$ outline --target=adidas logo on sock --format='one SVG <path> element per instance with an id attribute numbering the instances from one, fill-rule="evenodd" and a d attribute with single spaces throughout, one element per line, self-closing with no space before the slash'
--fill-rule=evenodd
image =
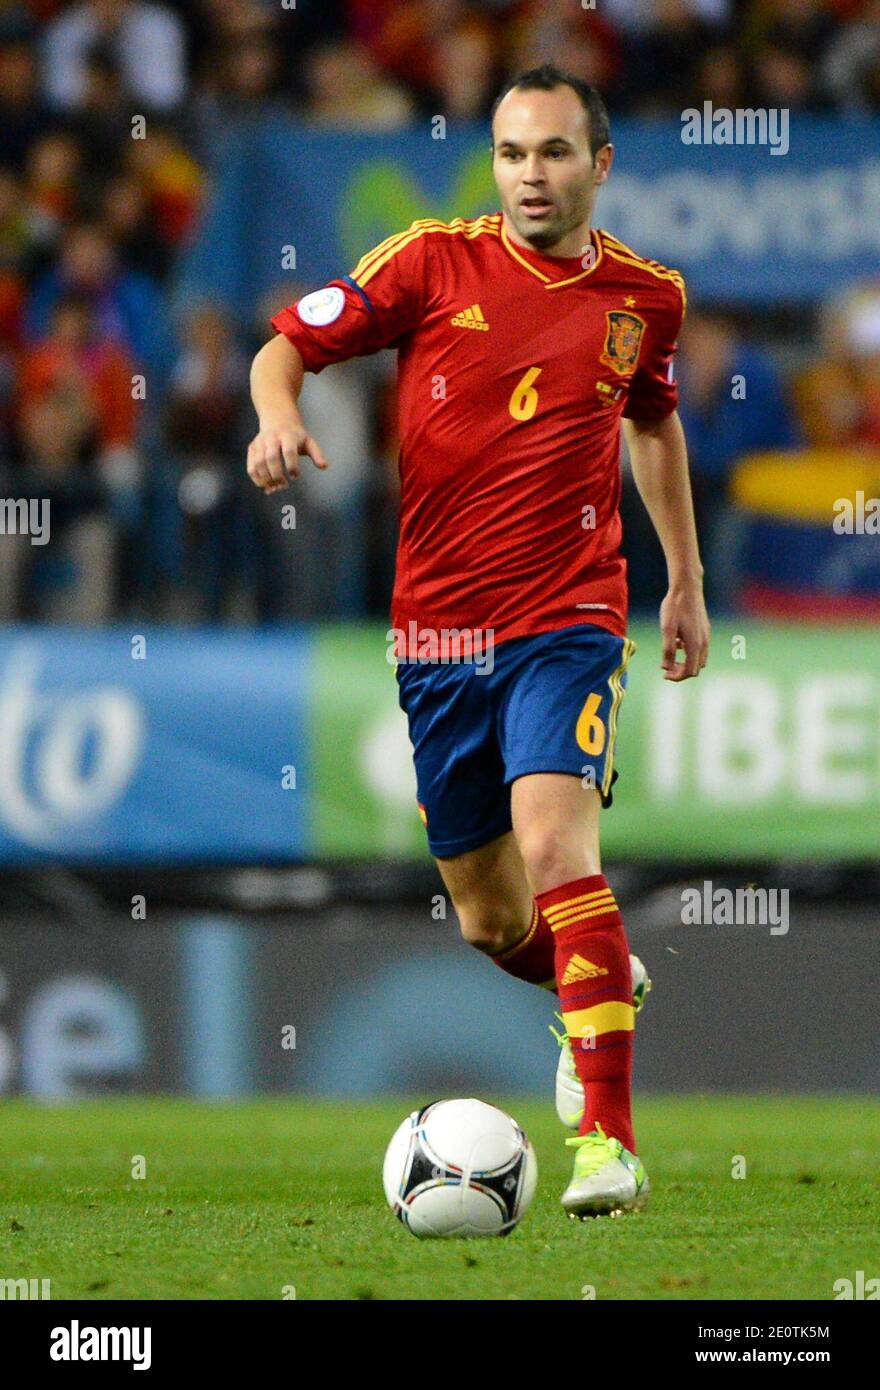
<path id="1" fill-rule="evenodd" d="M 481 331 L 488 331 L 490 326 L 484 317 L 481 308 L 477 303 L 469 308 L 455 315 L 451 320 L 452 325 L 457 327 L 473 329 Z"/>
<path id="2" fill-rule="evenodd" d="M 574 954 L 569 961 L 562 976 L 561 985 L 565 986 L 581 980 L 608 975 L 608 969 L 594 964 L 586 960 L 578 954 Z"/>

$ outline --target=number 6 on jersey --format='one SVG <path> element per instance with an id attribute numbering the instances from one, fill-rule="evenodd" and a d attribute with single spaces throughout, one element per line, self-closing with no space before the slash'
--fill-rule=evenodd
<path id="1" fill-rule="evenodd" d="M 543 369 L 536 367 L 532 367 L 526 372 L 513 391 L 509 404 L 509 412 L 514 419 L 521 421 L 526 421 L 532 418 L 536 411 L 538 403 L 538 393 L 534 386 L 535 382 Z"/>

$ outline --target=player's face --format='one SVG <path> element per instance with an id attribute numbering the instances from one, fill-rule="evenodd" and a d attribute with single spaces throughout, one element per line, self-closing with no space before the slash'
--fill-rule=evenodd
<path id="1" fill-rule="evenodd" d="M 609 144 L 592 156 L 589 139 L 589 117 L 575 91 L 563 85 L 552 91 L 510 91 L 498 107 L 493 124 L 493 169 L 504 213 L 517 241 L 537 249 L 552 249 L 559 255 L 577 255 L 586 236 L 598 187 L 607 179 L 613 151 Z"/>

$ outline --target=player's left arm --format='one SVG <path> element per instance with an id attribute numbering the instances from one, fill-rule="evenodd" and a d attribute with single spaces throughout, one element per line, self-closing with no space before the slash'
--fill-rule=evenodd
<path id="1" fill-rule="evenodd" d="M 661 664 L 665 680 L 680 681 L 697 675 L 707 663 L 710 627 L 703 592 L 703 568 L 700 560 L 684 433 L 677 410 L 673 411 L 659 420 L 622 419 L 622 428 L 629 452 L 634 480 L 662 546 L 667 564 L 669 587 L 660 611 L 663 656 Z M 684 661 L 678 662 L 676 652 L 684 651 Z"/>

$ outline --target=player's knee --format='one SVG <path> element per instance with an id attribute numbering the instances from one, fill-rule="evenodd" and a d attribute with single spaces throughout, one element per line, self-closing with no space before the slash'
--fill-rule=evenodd
<path id="1" fill-rule="evenodd" d="M 515 942 L 523 932 L 523 923 L 495 908 L 463 907 L 457 909 L 462 937 L 467 943 L 488 954 L 495 954 Z"/>
<path id="2" fill-rule="evenodd" d="M 555 828 L 538 828 L 522 836 L 519 841 L 519 848 L 528 877 L 536 892 L 543 892 L 576 879 L 601 872 L 598 855 L 591 852 L 588 847 L 562 834 Z"/>

